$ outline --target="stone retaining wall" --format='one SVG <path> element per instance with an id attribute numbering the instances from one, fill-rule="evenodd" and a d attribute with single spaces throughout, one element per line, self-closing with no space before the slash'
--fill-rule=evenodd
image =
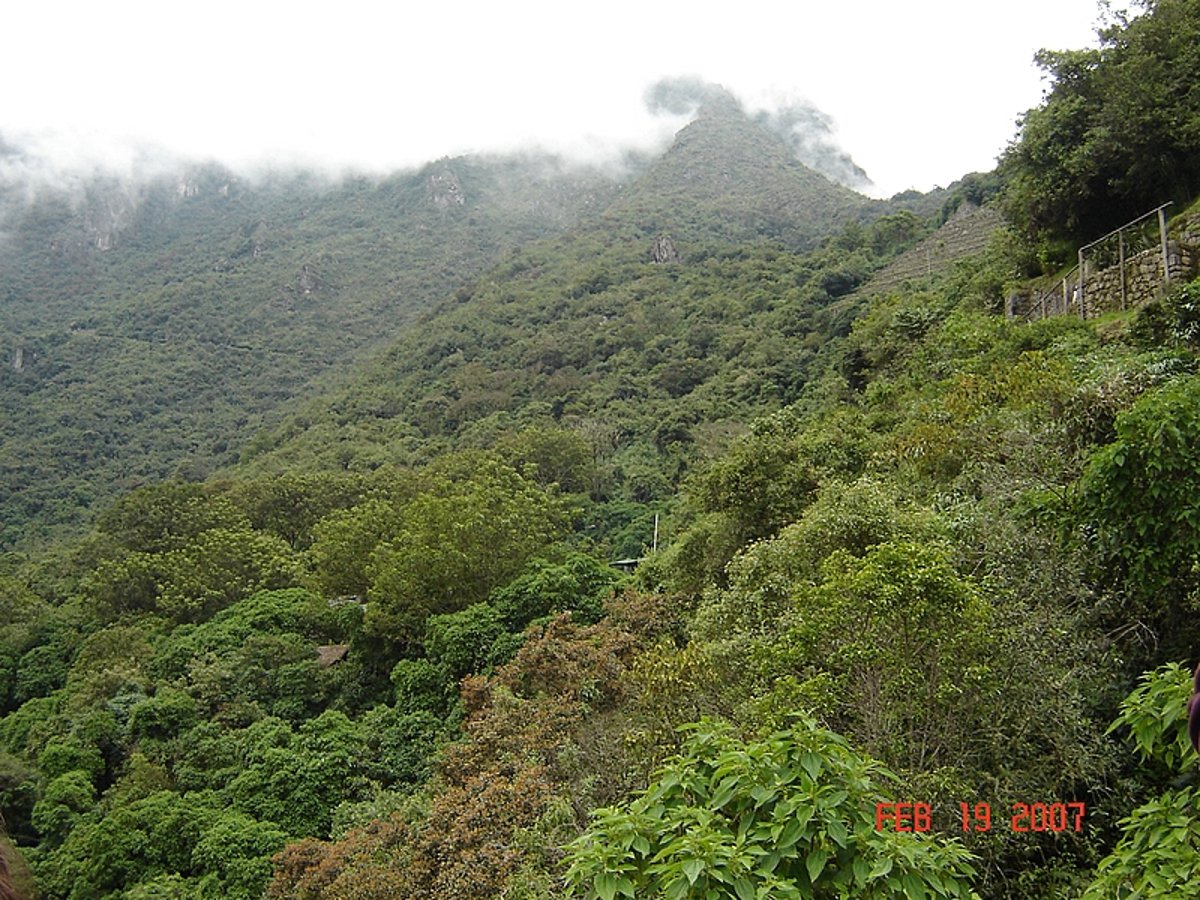
<path id="1" fill-rule="evenodd" d="M 1167 241 L 1166 253 L 1169 277 L 1164 279 L 1163 264 L 1163 251 L 1161 246 L 1137 254 L 1126 260 L 1124 266 L 1116 265 L 1088 275 L 1084 284 L 1084 298 L 1087 317 L 1110 311 L 1139 306 L 1157 298 L 1170 283 L 1190 281 L 1196 273 L 1196 255 L 1195 248 L 1176 240 Z M 1072 307 L 1078 312 L 1077 300 L 1072 296 Z"/>
<path id="2" fill-rule="evenodd" d="M 1120 264 L 1087 275 L 1083 290 L 1086 316 L 1091 317 L 1115 310 L 1140 306 L 1160 296 L 1171 284 L 1189 281 L 1196 277 L 1200 260 L 1200 219 L 1180 232 L 1180 239 L 1167 241 L 1168 279 L 1164 279 L 1162 246 L 1158 246 L 1132 256 L 1125 261 L 1123 278 Z M 1043 293 L 1028 290 L 1015 292 L 1007 298 L 1005 312 L 1010 317 L 1039 319 L 1047 316 L 1069 314 L 1080 315 L 1078 281 L 1068 281 L 1064 292 L 1061 284 Z"/>

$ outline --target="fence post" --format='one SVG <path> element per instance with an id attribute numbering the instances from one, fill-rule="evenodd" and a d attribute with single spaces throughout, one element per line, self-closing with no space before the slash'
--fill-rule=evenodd
<path id="1" fill-rule="evenodd" d="M 1085 296 L 1086 270 L 1084 254 L 1081 249 L 1078 254 L 1079 276 L 1079 287 L 1078 292 L 1079 311 L 1081 320 L 1086 319 Z"/>
<path id="2" fill-rule="evenodd" d="M 1124 236 L 1124 231 L 1118 232 L 1119 242 L 1120 287 L 1121 291 L 1121 311 L 1126 310 L 1127 304 L 1126 260 L 1126 250 Z"/>
<path id="3" fill-rule="evenodd" d="M 1169 266 L 1168 243 L 1168 237 L 1166 221 L 1165 207 L 1159 207 L 1158 214 L 1162 251 L 1162 255 L 1164 278 L 1164 284 L 1169 285 L 1171 280 Z"/>

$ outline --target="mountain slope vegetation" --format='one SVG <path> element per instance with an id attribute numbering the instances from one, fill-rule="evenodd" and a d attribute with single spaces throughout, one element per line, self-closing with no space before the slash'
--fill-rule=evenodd
<path id="1" fill-rule="evenodd" d="M 0 353 L 0 394 L 5 412 L 0 433 L 1 546 L 83 522 L 125 489 L 174 475 L 197 479 L 235 456 L 238 445 L 279 416 L 281 405 L 342 371 L 404 329 L 413 316 L 525 241 L 565 228 L 606 205 L 618 185 L 607 176 L 546 158 L 450 159 L 386 179 L 348 178 L 334 184 L 306 174 L 251 181 L 214 166 L 134 184 L 97 177 L 72 192 L 11 179 L 0 218 Z"/>
<path id="2" fill-rule="evenodd" d="M 244 459 L 254 470 L 267 472 L 314 464 L 361 471 L 387 464 L 411 464 L 456 447 L 499 448 L 537 430 L 583 443 L 592 462 L 574 481 L 584 480 L 592 500 L 640 504 L 666 501 L 693 460 L 714 454 L 756 413 L 794 401 L 823 345 L 849 328 L 855 306 L 846 298 L 882 264 L 928 231 L 929 225 L 902 205 L 871 203 L 797 163 L 779 138 L 760 127 L 727 97 L 709 102 L 665 154 L 629 185 L 596 222 L 525 247 L 436 307 L 389 349 L 359 369 L 358 377 L 252 442 Z M 638 544 L 618 537 L 613 553 L 634 556 L 649 533 L 645 522 Z M 865 227 L 858 219 L 873 209 L 878 219 Z"/>
<path id="3" fill-rule="evenodd" d="M 1031 185 L 1004 168 L 910 205 L 865 205 L 821 226 L 798 219 L 805 179 L 749 117 L 719 103 L 591 217 L 518 246 L 430 304 L 350 375 L 226 454 L 212 477 L 150 482 L 113 499 L 83 534 L 0 556 L 0 801 L 8 831 L 44 897 L 418 898 L 813 897 L 1192 897 L 1198 885 L 1196 754 L 1186 734 L 1200 591 L 1200 331 L 1196 327 L 1200 280 L 1176 283 L 1149 304 L 1091 319 L 1006 317 L 1004 299 L 1047 246 L 1044 233 L 1016 218 L 977 253 L 862 291 L 870 276 L 971 199 L 1013 204 Z M 1196 22 L 1191 0 L 1160 0 L 1107 34 L 1115 42 L 1178 17 Z M 749 146 L 762 169 L 726 193 L 720 163 Z M 1054 183 L 1102 189 L 1065 164 Z M 812 202 L 839 204 L 844 193 L 825 185 Z M 691 203 L 678 160 L 700 187 Z"/>

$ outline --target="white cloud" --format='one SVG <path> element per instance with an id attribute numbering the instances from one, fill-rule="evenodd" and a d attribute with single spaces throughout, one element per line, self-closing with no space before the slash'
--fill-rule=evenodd
<path id="1" fill-rule="evenodd" d="M 661 77 L 693 73 L 761 104 L 773 94 L 806 97 L 834 119 L 841 144 L 874 179 L 878 193 L 944 184 L 971 170 L 989 168 L 1014 131 L 1015 117 L 1040 99 L 1041 85 L 1031 57 L 1038 47 L 1078 47 L 1092 40 L 1095 0 L 1012 0 L 1004 5 L 933 1 L 833 3 L 806 0 L 785 5 L 757 0 L 706 6 L 671 1 L 588 4 L 533 2 L 386 5 L 362 0 L 314 4 L 218 0 L 201 3 L 126 2 L 49 4 L 18 0 L 5 9 L 6 49 L 0 56 L 5 101 L 0 110 L 0 134 L 58 132 L 57 145 L 77 158 L 133 159 L 128 148 L 143 139 L 182 154 L 242 164 L 272 160 L 384 169 L 469 150 L 507 149 L 533 143 L 595 156 L 621 144 L 654 142 L 664 126 L 640 105 L 644 88 Z"/>

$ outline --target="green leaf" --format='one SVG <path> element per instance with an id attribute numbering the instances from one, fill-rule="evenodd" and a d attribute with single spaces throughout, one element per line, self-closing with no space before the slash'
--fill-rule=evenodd
<path id="1" fill-rule="evenodd" d="M 778 841 L 777 846 L 779 850 L 786 850 L 794 845 L 804 833 L 804 826 L 793 818 L 783 829 Z"/>
<path id="2" fill-rule="evenodd" d="M 782 855 L 777 851 L 773 850 L 762 858 L 755 870 L 764 875 L 771 875 L 779 864 Z"/>
<path id="3" fill-rule="evenodd" d="M 817 849 L 809 853 L 805 865 L 811 881 L 815 884 L 818 877 L 824 869 L 825 865 L 831 854 L 825 850 Z"/>
<path id="4" fill-rule="evenodd" d="M 921 881 L 916 875 L 910 873 L 904 875 L 901 880 L 905 894 L 906 900 L 926 900 L 927 893 L 925 887 Z"/>
<path id="5" fill-rule="evenodd" d="M 868 878 L 873 879 L 885 876 L 892 871 L 893 865 L 893 860 L 889 857 L 884 856 L 879 859 L 872 865 Z"/>
<path id="6" fill-rule="evenodd" d="M 617 893 L 618 889 L 618 877 L 609 873 L 602 873 L 595 878 L 594 883 L 594 888 L 598 896 L 603 900 L 613 900 Z"/>
<path id="7" fill-rule="evenodd" d="M 816 781 L 822 769 L 822 760 L 818 755 L 812 752 L 805 752 L 801 757 L 800 763 L 802 767 L 812 780 Z"/>
<path id="8" fill-rule="evenodd" d="M 776 796 L 776 791 L 771 788 L 761 785 L 754 788 L 751 792 L 751 797 L 756 801 L 756 808 L 760 808 Z"/>
<path id="9" fill-rule="evenodd" d="M 710 808 L 716 810 L 720 809 L 726 805 L 736 792 L 740 779 L 736 773 L 728 776 L 722 780 L 709 803 Z"/>
<path id="10" fill-rule="evenodd" d="M 852 870 L 855 882 L 863 886 L 871 877 L 871 869 L 866 860 L 861 857 L 856 857 L 853 862 L 852 866 Z"/>
<path id="11" fill-rule="evenodd" d="M 846 847 L 848 842 L 848 834 L 845 826 L 843 822 L 835 819 L 827 824 L 826 829 L 827 833 L 831 839 L 841 847 Z"/>

